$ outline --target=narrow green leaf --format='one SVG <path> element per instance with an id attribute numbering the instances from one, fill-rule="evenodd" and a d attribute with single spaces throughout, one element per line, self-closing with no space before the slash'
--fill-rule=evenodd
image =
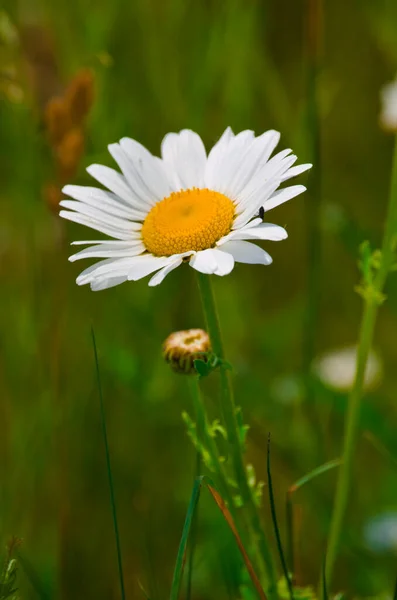
<path id="1" fill-rule="evenodd" d="M 328 594 L 326 578 L 326 559 L 324 558 L 322 569 L 322 600 L 328 600 Z"/>
<path id="2" fill-rule="evenodd" d="M 289 492 L 292 493 L 296 491 L 304 485 L 312 480 L 318 476 L 332 469 L 341 465 L 343 459 L 339 458 L 330 461 L 314 469 L 299 479 L 289 488 Z"/>
<path id="3" fill-rule="evenodd" d="M 193 518 L 200 494 L 202 481 L 202 477 L 200 477 L 195 480 L 188 508 L 183 528 L 175 565 L 172 584 L 171 587 L 170 600 L 178 600 L 182 577 L 187 545 L 191 526 Z"/>
<path id="4" fill-rule="evenodd" d="M 275 503 L 273 489 L 270 460 L 270 433 L 268 434 L 267 455 L 267 466 L 268 484 L 270 505 L 273 524 L 277 543 L 278 550 L 282 567 L 287 584 L 290 597 L 290 600 L 294 600 L 293 588 L 284 553 L 279 529 L 277 520 Z"/>
<path id="5" fill-rule="evenodd" d="M 38 597 L 42 600 L 51 600 L 52 596 L 53 595 L 51 591 L 46 589 L 46 587 L 35 569 L 28 559 L 18 553 L 17 555 L 18 561 L 27 577 L 32 587 L 36 593 Z"/>
<path id="6" fill-rule="evenodd" d="M 106 417 L 102 390 L 97 349 L 95 335 L 93 327 L 91 327 L 92 340 L 94 353 L 98 389 L 100 404 L 100 410 L 105 450 L 107 469 L 110 497 L 111 508 L 115 537 L 117 558 L 119 578 L 121 596 L 122 600 L 125 600 L 125 589 L 122 562 L 121 548 L 118 523 L 113 481 L 107 431 L 106 422 Z"/>

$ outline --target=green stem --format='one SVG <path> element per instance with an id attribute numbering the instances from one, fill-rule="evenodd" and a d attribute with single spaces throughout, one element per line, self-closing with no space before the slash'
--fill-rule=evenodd
<path id="1" fill-rule="evenodd" d="M 217 446 L 214 439 L 209 432 L 209 424 L 205 407 L 200 389 L 198 377 L 189 376 L 189 381 L 191 394 L 197 419 L 197 432 L 198 438 L 203 440 L 205 446 L 208 452 L 216 473 L 217 481 L 222 496 L 227 503 L 230 511 L 235 519 L 233 500 L 228 484 L 225 470 L 219 455 Z"/>
<path id="2" fill-rule="evenodd" d="M 241 494 L 244 506 L 247 510 L 249 521 L 249 531 L 253 547 L 256 551 L 258 567 L 264 562 L 267 578 L 268 596 L 272 599 L 277 598 L 277 582 L 271 553 L 261 525 L 259 517 L 249 484 L 243 458 L 242 442 L 240 438 L 233 393 L 230 378 L 230 371 L 223 362 L 225 358 L 219 320 L 211 283 L 210 276 L 198 273 L 198 280 L 204 314 L 207 328 L 211 341 L 213 353 L 221 360 L 220 370 L 221 388 L 221 409 L 226 428 L 229 451 L 232 458 L 235 475 Z"/>
<path id="3" fill-rule="evenodd" d="M 395 259 L 395 249 L 397 238 L 397 139 L 396 137 L 394 153 L 389 203 L 379 267 L 374 283 L 374 288 L 371 295 L 365 301 L 360 331 L 355 381 L 349 399 L 345 430 L 342 462 L 338 478 L 326 558 L 326 576 L 327 586 L 331 583 L 339 545 L 341 532 L 351 486 L 352 470 L 358 431 L 361 401 L 367 360 L 371 347 L 379 303 L 378 297 L 382 294 L 386 279 Z"/>

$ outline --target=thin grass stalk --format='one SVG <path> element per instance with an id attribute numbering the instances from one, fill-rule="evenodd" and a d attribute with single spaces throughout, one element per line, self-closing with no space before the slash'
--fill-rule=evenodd
<path id="1" fill-rule="evenodd" d="M 293 582 L 294 583 L 295 564 L 294 547 L 294 515 L 293 496 L 300 488 L 319 476 L 341 465 L 341 459 L 335 459 L 315 468 L 300 478 L 288 488 L 286 495 L 286 514 L 287 536 L 287 558 Z"/>
<path id="2" fill-rule="evenodd" d="M 37 572 L 29 560 L 19 553 L 16 554 L 18 562 L 21 566 L 35 593 L 40 600 L 50 600 L 53 596 L 53 590 L 47 589 Z"/>
<path id="3" fill-rule="evenodd" d="M 290 598 L 290 600 L 294 600 L 294 595 L 292 582 L 290 577 L 281 539 L 280 531 L 278 525 L 272 480 L 270 454 L 270 432 L 268 436 L 267 453 L 267 469 L 268 487 L 271 512 L 274 530 L 276 538 L 279 555 L 282 567 L 286 581 Z"/>
<path id="4" fill-rule="evenodd" d="M 96 371 L 98 389 L 100 404 L 100 410 L 105 451 L 107 470 L 111 508 L 115 538 L 119 579 L 121 596 L 122 600 L 126 598 L 122 563 L 122 559 L 120 539 L 114 490 L 113 478 L 111 466 L 110 454 L 107 431 L 105 409 L 101 383 L 98 356 L 94 329 L 91 327 L 92 340 L 94 352 Z"/>
<path id="5" fill-rule="evenodd" d="M 331 584 L 339 546 L 342 527 L 346 511 L 352 480 L 352 471 L 358 432 L 361 403 L 366 366 L 369 353 L 371 348 L 378 310 L 387 276 L 394 264 L 397 238 L 397 138 L 396 136 L 393 160 L 389 203 L 379 265 L 370 293 L 365 295 L 357 355 L 357 362 L 355 380 L 349 397 L 343 446 L 342 464 L 339 473 L 328 542 L 326 568 L 326 579 L 329 587 Z"/>
<path id="6" fill-rule="evenodd" d="M 322 600 L 328 600 L 328 590 L 326 576 L 326 559 L 325 557 L 323 562 L 322 569 Z"/>
<path id="7" fill-rule="evenodd" d="M 230 378 L 230 371 L 224 363 L 225 357 L 219 321 L 215 300 L 209 275 L 198 273 L 198 281 L 207 328 L 211 341 L 213 353 L 220 359 L 221 399 L 221 409 L 227 433 L 228 448 L 232 458 L 235 475 L 244 506 L 247 511 L 250 525 L 249 530 L 252 547 L 256 555 L 256 562 L 261 571 L 263 571 L 262 563 L 266 572 L 269 599 L 277 598 L 277 583 L 273 560 L 269 546 L 262 528 L 257 510 L 249 484 L 246 469 L 244 463 L 242 445 L 240 437 L 232 388 Z"/>
<path id="8" fill-rule="evenodd" d="M 294 541 L 294 520 L 292 499 L 292 495 L 289 489 L 286 495 L 286 504 L 285 508 L 286 522 L 286 547 L 287 559 L 289 567 L 290 572 L 292 577 L 292 582 L 295 583 L 295 564 Z"/>
<path id="9" fill-rule="evenodd" d="M 194 558 L 196 548 L 197 538 L 198 508 L 198 504 L 193 518 L 190 539 L 190 551 L 188 560 L 187 573 L 186 596 L 186 600 L 190 600 L 191 599 Z M 188 377 L 188 381 L 195 408 L 196 415 L 197 433 L 199 440 L 204 433 L 206 427 L 205 418 L 205 414 L 200 405 L 200 393 L 198 379 L 197 377 Z M 194 481 L 199 477 L 202 465 L 201 455 L 199 449 L 196 452 L 195 466 Z"/>

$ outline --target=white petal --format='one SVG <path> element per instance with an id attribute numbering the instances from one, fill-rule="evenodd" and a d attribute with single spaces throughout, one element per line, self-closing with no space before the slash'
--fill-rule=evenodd
<path id="1" fill-rule="evenodd" d="M 127 203 L 131 205 L 131 191 L 124 177 L 115 170 L 105 166 L 97 164 L 93 164 L 86 168 L 88 173 L 103 185 L 120 197 Z"/>
<path id="2" fill-rule="evenodd" d="M 205 184 L 210 187 L 214 177 L 216 174 L 221 159 L 229 145 L 231 141 L 235 137 L 232 130 L 229 126 L 224 132 L 220 138 L 215 144 L 210 151 L 208 155 L 205 174 Z"/>
<path id="3" fill-rule="evenodd" d="M 132 259 L 128 273 L 128 280 L 136 281 L 146 276 L 155 271 L 156 271 L 173 262 L 174 257 L 158 257 L 148 254 L 146 255 L 139 256 Z"/>
<path id="4" fill-rule="evenodd" d="M 297 176 L 302 173 L 312 168 L 313 164 L 303 164 L 291 168 L 285 173 L 281 179 L 282 182 Z"/>
<path id="5" fill-rule="evenodd" d="M 132 230 L 136 230 L 141 229 L 142 225 L 126 220 L 111 215 L 91 206 L 78 201 L 70 200 L 62 200 L 59 205 L 66 208 L 101 222 L 105 225 L 108 225 L 115 229 L 128 232 Z"/>
<path id="6" fill-rule="evenodd" d="M 250 225 L 254 222 L 252 220 L 248 225 L 240 229 L 233 231 L 223 238 L 218 241 L 217 245 L 221 246 L 230 240 L 263 240 L 280 241 L 286 239 L 288 236 L 287 231 L 282 227 L 268 223 L 262 223 L 253 227 Z"/>
<path id="7" fill-rule="evenodd" d="M 113 245 L 109 245 L 99 244 L 83 250 L 69 257 L 70 262 L 86 258 L 113 258 L 132 257 L 141 254 L 145 251 L 145 246 L 140 242 L 132 242 L 127 246 L 121 249 L 116 243 Z"/>
<path id="8" fill-rule="evenodd" d="M 120 147 L 129 159 L 131 164 L 131 173 L 134 173 L 135 183 L 140 194 L 145 197 L 146 201 L 153 206 L 157 201 L 169 196 L 174 189 L 170 184 L 163 163 L 157 159 L 140 144 L 134 140 L 129 138 L 123 138 L 120 142 Z"/>
<path id="9" fill-rule="evenodd" d="M 112 245 L 121 249 L 129 247 L 133 243 L 140 242 L 142 236 L 138 233 L 132 232 L 131 236 L 135 236 L 125 241 L 123 240 L 93 240 L 75 241 L 71 242 L 71 245 L 80 245 L 93 244 Z"/>
<path id="10" fill-rule="evenodd" d="M 182 258 L 178 258 L 176 261 L 164 267 L 153 276 L 149 281 L 148 285 L 152 287 L 152 286 L 156 286 L 160 284 L 169 273 L 176 268 L 181 265 L 182 261 Z"/>
<path id="11" fill-rule="evenodd" d="M 223 251 L 230 253 L 234 258 L 236 262 L 251 264 L 259 264 L 268 265 L 272 263 L 272 258 L 267 252 L 258 246 L 249 242 L 243 241 L 231 241 L 224 244 L 222 247 Z"/>
<path id="12" fill-rule="evenodd" d="M 143 220 L 146 216 L 147 212 L 133 209 L 131 206 L 126 204 L 121 198 L 114 194 L 98 188 L 86 186 L 67 185 L 63 187 L 62 191 L 65 195 L 75 199 L 116 216 L 123 218 L 135 220 Z"/>
<path id="13" fill-rule="evenodd" d="M 215 255 L 215 259 L 217 263 L 217 268 L 213 273 L 220 276 L 224 276 L 228 274 L 233 270 L 234 264 L 234 257 L 229 253 L 214 249 L 213 251 Z"/>
<path id="14" fill-rule="evenodd" d="M 138 158 L 134 162 L 125 152 L 119 144 L 115 143 L 108 145 L 109 152 L 120 168 L 131 190 L 131 197 L 133 198 L 134 204 L 142 210 L 148 212 L 155 202 L 155 200 L 145 185 L 142 181 L 142 178 L 138 171 L 137 165 L 139 165 Z"/>
<path id="15" fill-rule="evenodd" d="M 190 260 L 190 266 L 202 273 L 207 274 L 213 274 L 217 267 L 217 263 L 215 259 L 213 249 L 205 249 L 207 250 L 200 251 L 193 255 Z"/>
<path id="16" fill-rule="evenodd" d="M 127 275 L 122 275 L 114 277 L 106 278 L 99 278 L 91 282 L 90 286 L 92 291 L 99 291 L 111 288 L 116 286 L 127 281 Z"/>
<path id="17" fill-rule="evenodd" d="M 296 160 L 296 155 L 284 156 L 280 159 L 278 157 L 285 154 L 281 151 L 261 168 L 258 169 L 255 175 L 250 182 L 246 185 L 239 198 L 237 210 L 237 214 L 239 214 L 249 206 L 254 198 L 254 203 L 258 199 L 258 195 L 263 195 L 263 190 L 268 188 L 269 184 L 276 181 L 280 184 L 283 175 L 292 165 Z M 289 150 L 284 152 L 291 152 Z"/>
<path id="18" fill-rule="evenodd" d="M 127 276 L 129 268 L 134 258 L 128 258 L 120 258 L 119 259 L 109 258 L 102 260 L 87 268 L 79 275 L 76 281 L 78 285 L 83 285 L 99 278 L 106 278 L 122 276 Z"/>
<path id="19" fill-rule="evenodd" d="M 122 240 L 131 240 L 131 233 L 108 226 L 103 223 L 103 222 L 78 213 L 63 210 L 59 213 L 62 218 L 81 224 L 117 239 Z"/>
<path id="20" fill-rule="evenodd" d="M 225 193 L 232 180 L 244 154 L 249 150 L 254 140 L 254 131 L 246 130 L 234 136 L 224 148 L 220 151 L 216 157 L 216 162 L 212 159 L 210 154 L 207 163 L 205 177 L 205 185 L 211 189 Z"/>
<path id="21" fill-rule="evenodd" d="M 267 199 L 275 192 L 279 185 L 279 180 L 271 178 L 263 183 L 263 185 L 252 193 L 249 197 L 245 199 L 245 202 L 239 205 L 239 209 L 245 207 L 242 211 L 235 219 L 233 225 L 233 230 L 242 227 L 247 223 L 259 212 L 259 208 L 265 204 Z"/>
<path id="22" fill-rule="evenodd" d="M 198 271 L 207 274 L 215 274 L 223 276 L 230 273 L 234 265 L 234 260 L 231 255 L 217 249 L 210 248 L 196 253 L 190 260 L 190 266 L 191 266 Z"/>
<path id="23" fill-rule="evenodd" d="M 274 130 L 270 130 L 253 140 L 251 144 L 247 145 L 244 153 L 239 155 L 237 167 L 232 166 L 233 171 L 225 192 L 228 196 L 236 199 L 238 204 L 238 197 L 245 187 L 252 179 L 255 175 L 267 162 L 270 156 L 277 144 L 280 138 L 280 133 Z"/>
<path id="24" fill-rule="evenodd" d="M 170 168 L 170 172 L 175 173 L 175 185 L 182 188 L 187 189 L 194 187 L 203 187 L 204 183 L 204 176 L 206 161 L 206 153 L 204 145 L 199 135 L 191 130 L 182 130 L 179 134 L 175 133 L 170 133 L 165 136 L 161 145 L 161 152 L 163 160 Z"/>
<path id="25" fill-rule="evenodd" d="M 266 211 L 270 210 L 285 202 L 302 193 L 306 190 L 306 187 L 301 185 L 295 185 L 297 186 L 292 186 L 282 189 L 275 191 L 268 200 L 265 201 L 263 206 Z"/>

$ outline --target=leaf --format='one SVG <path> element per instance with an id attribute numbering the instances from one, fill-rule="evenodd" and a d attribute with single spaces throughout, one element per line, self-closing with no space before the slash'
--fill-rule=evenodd
<path id="1" fill-rule="evenodd" d="M 112 515 L 116 546 L 117 561 L 121 596 L 122 600 L 125 600 L 125 589 L 122 562 L 121 548 L 118 523 L 114 490 L 113 480 L 110 457 L 110 453 L 108 441 L 106 421 L 105 409 L 100 376 L 99 363 L 95 335 L 94 330 L 92 326 L 91 331 L 94 354 L 96 372 L 100 406 L 100 412 L 102 425 L 102 429 L 105 451 L 108 479 L 110 498 L 111 511 Z"/>
<path id="2" fill-rule="evenodd" d="M 211 371 L 211 367 L 208 363 L 201 359 L 195 359 L 194 362 L 194 366 L 196 370 L 200 377 L 205 377 L 209 375 Z"/>

